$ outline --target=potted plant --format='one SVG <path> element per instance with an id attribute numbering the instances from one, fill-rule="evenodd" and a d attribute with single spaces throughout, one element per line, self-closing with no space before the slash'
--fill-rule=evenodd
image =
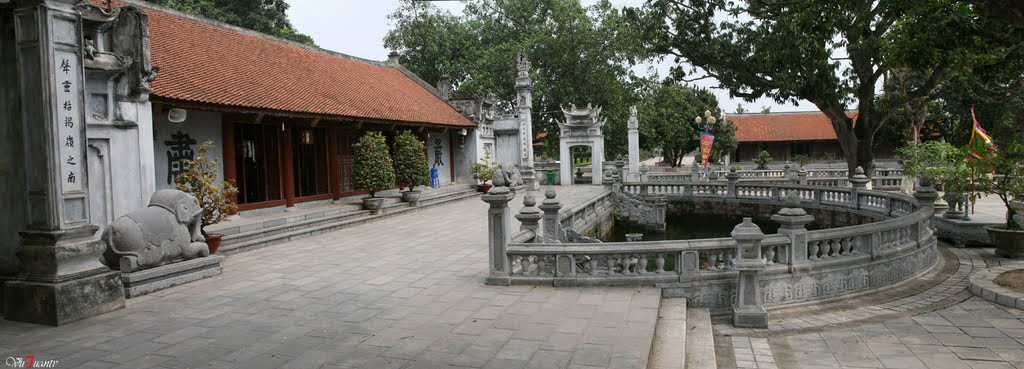
<path id="1" fill-rule="evenodd" d="M 804 154 L 798 154 L 793 157 L 794 161 L 796 161 L 799 165 L 801 170 L 802 169 L 806 166 L 806 165 L 810 163 L 811 159 L 810 155 Z"/>
<path id="2" fill-rule="evenodd" d="M 220 165 L 219 161 L 207 159 L 206 154 L 213 143 L 209 141 L 198 146 L 195 151 L 195 156 L 183 171 L 175 177 L 176 188 L 194 196 L 202 209 L 201 223 L 201 232 L 209 248 L 211 254 L 215 253 L 219 247 L 223 234 L 208 233 L 205 228 L 210 225 L 218 223 L 231 214 L 237 212 L 237 205 L 236 201 L 238 190 L 230 181 L 222 181 L 220 186 L 217 185 L 217 169 Z"/>
<path id="3" fill-rule="evenodd" d="M 989 236 L 996 248 L 995 252 L 996 256 L 1011 258 L 1024 258 L 1024 236 L 1021 202 L 1024 198 L 1024 144 L 1014 143 L 990 153 L 987 157 L 970 163 L 975 176 L 975 184 L 977 189 L 988 194 L 996 195 L 1003 203 L 1007 210 L 1006 221 L 1004 225 L 986 227 Z"/>
<path id="4" fill-rule="evenodd" d="M 483 192 L 489 191 L 492 185 L 488 182 L 492 180 L 497 171 L 497 166 L 491 162 L 491 154 L 489 149 L 485 148 L 484 152 L 484 156 L 479 162 L 474 164 L 471 170 L 472 175 L 478 182 L 478 191 Z"/>
<path id="5" fill-rule="evenodd" d="M 369 195 L 362 199 L 364 209 L 378 213 L 382 207 L 384 199 L 375 196 L 377 192 L 393 188 L 395 184 L 395 173 L 391 157 L 389 155 L 385 137 L 379 132 L 369 132 L 361 137 L 354 146 L 353 186 L 355 190 L 368 191 Z"/>
<path id="6" fill-rule="evenodd" d="M 766 150 L 762 150 L 758 156 L 758 157 L 753 160 L 754 163 L 758 164 L 757 169 L 762 170 L 768 169 L 767 165 L 773 161 L 772 157 Z"/>
<path id="7" fill-rule="evenodd" d="M 400 186 L 409 188 L 402 192 L 402 200 L 410 203 L 417 204 L 421 195 L 421 191 L 414 188 L 417 186 L 424 185 L 429 182 L 429 167 L 425 151 L 425 146 L 423 142 L 416 138 L 416 136 L 409 131 L 403 131 L 395 138 L 395 182 Z"/>

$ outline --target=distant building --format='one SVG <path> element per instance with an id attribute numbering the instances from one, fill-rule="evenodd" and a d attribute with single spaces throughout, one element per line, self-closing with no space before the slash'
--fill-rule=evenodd
<path id="1" fill-rule="evenodd" d="M 767 151 L 775 161 L 791 161 L 796 155 L 808 155 L 813 160 L 822 160 L 827 153 L 833 153 L 839 162 L 843 160 L 842 150 L 830 120 L 820 111 L 800 112 L 727 114 L 725 118 L 736 126 L 737 150 L 731 155 L 732 161 L 748 162 L 755 158 L 762 151 Z M 878 157 L 892 157 L 892 149 L 880 149 L 875 151 Z M 846 114 L 852 118 L 856 116 L 856 111 L 851 111 Z"/>

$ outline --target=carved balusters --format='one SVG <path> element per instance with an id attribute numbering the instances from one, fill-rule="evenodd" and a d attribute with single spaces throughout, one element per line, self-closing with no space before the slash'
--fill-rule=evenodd
<path id="1" fill-rule="evenodd" d="M 646 254 L 641 254 L 638 260 L 636 271 L 640 274 L 646 274 L 647 272 L 648 259 Z"/>
<path id="2" fill-rule="evenodd" d="M 665 259 L 664 254 L 657 254 L 657 258 L 655 259 L 655 263 L 656 269 L 655 273 L 659 273 L 659 274 L 664 272 Z"/>
<path id="3" fill-rule="evenodd" d="M 818 256 L 819 251 L 821 242 L 819 241 L 808 242 L 808 260 L 814 261 L 819 259 Z"/>

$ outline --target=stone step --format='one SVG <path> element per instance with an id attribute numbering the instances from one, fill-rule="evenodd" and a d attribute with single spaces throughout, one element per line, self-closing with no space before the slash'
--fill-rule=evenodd
<path id="1" fill-rule="evenodd" d="M 648 368 L 653 369 L 685 369 L 687 329 L 686 317 L 687 311 L 687 300 L 683 298 L 675 298 L 667 299 L 663 298 L 660 303 L 655 331 Z"/>
<path id="2" fill-rule="evenodd" d="M 261 234 L 257 231 L 246 232 L 245 239 L 240 239 L 234 235 L 230 238 L 226 236 L 217 253 L 228 255 L 265 247 L 293 240 L 333 231 L 361 224 L 381 218 L 389 217 L 424 208 L 450 202 L 468 199 L 479 195 L 475 188 L 456 191 L 446 191 L 445 193 L 420 200 L 420 205 L 415 207 L 408 203 L 400 202 L 400 199 L 389 199 L 383 209 L 383 214 L 373 215 L 368 211 L 364 210 L 354 211 L 330 217 L 326 217 L 285 225 Z"/>
<path id="3" fill-rule="evenodd" d="M 717 368 L 717 360 L 715 354 L 715 346 L 710 312 L 708 308 L 698 307 L 686 307 L 685 369 L 712 369 Z"/>
<path id="4" fill-rule="evenodd" d="M 304 229 L 327 223 L 348 220 L 368 215 L 371 211 L 363 210 L 359 206 L 355 210 L 344 204 L 343 210 L 329 215 L 314 216 L 310 217 L 305 220 L 297 221 L 276 226 L 258 229 L 225 236 L 222 242 L 222 246 L 227 246 L 251 240 Z"/>

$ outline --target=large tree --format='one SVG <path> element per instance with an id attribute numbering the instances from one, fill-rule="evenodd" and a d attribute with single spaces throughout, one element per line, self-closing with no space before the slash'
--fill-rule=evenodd
<path id="1" fill-rule="evenodd" d="M 693 122 L 695 117 L 703 117 L 705 111 L 711 111 L 714 116 L 721 116 L 716 96 L 705 89 L 685 86 L 669 81 L 652 85 L 644 94 L 642 102 L 639 107 L 638 112 L 641 123 L 641 136 L 648 147 L 661 149 L 664 162 L 669 163 L 671 167 L 677 167 L 681 165 L 683 157 L 699 147 L 698 131 Z"/>
<path id="2" fill-rule="evenodd" d="M 226 23 L 309 45 L 316 46 L 312 38 L 295 30 L 289 20 L 286 12 L 289 7 L 285 0 L 145 0 L 147 1 L 185 12 L 198 15 Z"/>
<path id="3" fill-rule="evenodd" d="M 533 80 L 534 132 L 549 131 L 545 152 L 550 155 L 557 155 L 558 130 L 555 121 L 563 119 L 560 108 L 569 104 L 602 106 L 609 123 L 606 127 L 606 153 L 610 158 L 625 152 L 626 122 L 629 106 L 637 102 L 630 66 L 646 53 L 620 12 L 606 0 L 584 8 L 578 0 L 517 1 L 513 0 L 468 0 L 462 15 L 457 16 L 424 2 L 406 0 L 390 17 L 394 25 L 385 38 L 385 47 L 399 52 L 402 65 L 434 85 L 442 75 L 449 75 L 458 92 L 482 95 L 494 93 L 504 101 L 514 101 L 515 54 L 525 50 L 533 65 L 530 74 Z"/>
<path id="4" fill-rule="evenodd" d="M 718 80 L 734 96 L 750 100 L 767 97 L 781 103 L 808 100 L 829 118 L 838 137 L 851 173 L 858 165 L 870 171 L 873 159 L 872 146 L 875 133 L 892 118 L 896 108 L 934 99 L 935 88 L 978 47 L 973 30 L 978 18 L 970 4 L 953 0 L 904 0 L 850 1 L 812 0 L 777 1 L 758 0 L 742 1 L 718 0 L 650 0 L 640 11 L 628 11 L 643 29 L 650 49 L 696 67 L 688 71 L 676 69 L 677 78 L 699 71 Z M 895 70 L 907 71 L 916 77 L 900 94 L 883 94 L 880 87 L 884 78 Z M 858 113 L 852 118 L 846 115 L 847 107 L 855 107 Z"/>

